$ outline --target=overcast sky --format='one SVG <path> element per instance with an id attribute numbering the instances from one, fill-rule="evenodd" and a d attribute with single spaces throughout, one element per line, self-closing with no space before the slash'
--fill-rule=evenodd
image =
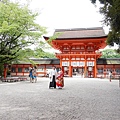
<path id="1" fill-rule="evenodd" d="M 100 5 L 98 2 L 96 6 L 92 4 L 90 0 L 28 0 L 32 2 L 30 2 L 30 9 L 31 9 L 40 13 L 41 14 L 37 17 L 36 22 L 43 26 L 47 27 L 49 32 L 48 36 L 51 36 L 53 33 L 55 29 L 73 28 L 80 28 L 97 27 L 103 27 L 106 34 L 108 34 L 109 28 L 102 23 L 103 17 L 99 12 Z M 109 46 L 105 47 L 108 48 L 109 48 Z M 24 1 L 26 0 L 22 0 L 20 1 Z M 116 49 L 116 46 L 115 47 Z"/>
<path id="2" fill-rule="evenodd" d="M 59 29 L 76 28 L 81 28 L 98 27 L 103 27 L 105 31 L 106 34 L 108 34 L 108 27 L 105 26 L 101 21 L 103 20 L 103 16 L 99 13 L 99 9 L 100 5 L 101 4 L 97 3 L 97 7 L 90 2 L 90 0 L 27 0 L 29 2 L 29 6 L 31 10 L 38 12 L 40 15 L 37 17 L 36 22 L 43 26 L 47 27 L 48 28 L 48 32 L 47 36 L 51 36 L 53 33 L 55 29 Z M 20 0 L 17 2 L 23 3 L 21 4 L 27 3 L 26 0 Z M 14 0 L 12 1 L 16 1 L 18 0 Z"/>
<path id="3" fill-rule="evenodd" d="M 101 21 L 102 21 L 103 17 L 99 12 L 99 8 L 100 4 L 97 4 L 97 7 L 90 2 L 90 0 L 29 0 L 30 2 L 30 9 L 31 9 L 40 13 L 40 14 L 36 20 L 39 24 L 44 26 L 50 29 L 48 30 L 50 31 L 55 29 L 72 28 L 79 28 L 96 27 L 104 27 L 105 32 L 106 34 L 108 33 L 108 29 L 104 26 L 103 25 Z M 21 2 L 25 2 L 25 0 L 21 0 Z"/>

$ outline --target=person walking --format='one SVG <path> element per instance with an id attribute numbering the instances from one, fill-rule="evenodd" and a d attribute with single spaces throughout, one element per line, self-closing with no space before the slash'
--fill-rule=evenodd
<path id="1" fill-rule="evenodd" d="M 32 82 L 33 75 L 32 74 L 32 69 L 33 68 L 29 67 L 29 72 L 30 82 Z"/>
<path id="2" fill-rule="evenodd" d="M 37 67 L 35 65 L 32 72 L 33 76 L 33 80 L 36 84 L 37 80 Z"/>
<path id="3" fill-rule="evenodd" d="M 109 79 L 111 83 L 112 74 L 112 71 L 109 71 Z"/>
<path id="4" fill-rule="evenodd" d="M 56 81 L 57 73 L 55 65 L 54 67 L 53 65 L 52 69 L 49 74 L 49 77 L 51 81 L 49 84 L 49 88 L 53 87 L 56 88 Z"/>

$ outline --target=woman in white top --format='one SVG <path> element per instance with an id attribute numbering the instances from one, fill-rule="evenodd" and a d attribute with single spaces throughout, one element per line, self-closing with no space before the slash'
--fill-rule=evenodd
<path id="1" fill-rule="evenodd" d="M 51 81 L 49 87 L 49 88 L 52 87 L 56 88 L 56 81 L 57 73 L 55 65 L 50 72 L 49 75 L 49 77 Z"/>

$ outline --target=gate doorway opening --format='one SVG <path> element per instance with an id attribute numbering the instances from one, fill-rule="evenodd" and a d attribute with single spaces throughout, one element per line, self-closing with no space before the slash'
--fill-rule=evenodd
<path id="1" fill-rule="evenodd" d="M 73 67 L 72 71 L 72 75 L 75 76 L 85 77 L 84 76 L 84 67 Z"/>
<path id="2" fill-rule="evenodd" d="M 91 67 L 87 67 L 87 69 L 85 73 L 85 68 L 83 67 L 73 67 L 72 71 L 72 75 L 75 76 L 79 76 L 84 78 L 85 75 L 87 78 L 94 78 L 94 67 L 90 66 Z"/>
<path id="3" fill-rule="evenodd" d="M 89 66 L 87 69 L 88 74 L 87 75 L 88 78 L 94 78 L 94 67 L 90 66 Z"/>

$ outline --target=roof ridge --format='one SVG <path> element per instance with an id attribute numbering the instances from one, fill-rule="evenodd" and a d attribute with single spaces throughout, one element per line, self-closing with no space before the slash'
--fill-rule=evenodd
<path id="1" fill-rule="evenodd" d="M 62 29 L 55 29 L 55 32 L 66 31 L 72 31 L 85 30 L 103 30 L 103 27 L 92 27 L 88 28 L 74 28 Z"/>

